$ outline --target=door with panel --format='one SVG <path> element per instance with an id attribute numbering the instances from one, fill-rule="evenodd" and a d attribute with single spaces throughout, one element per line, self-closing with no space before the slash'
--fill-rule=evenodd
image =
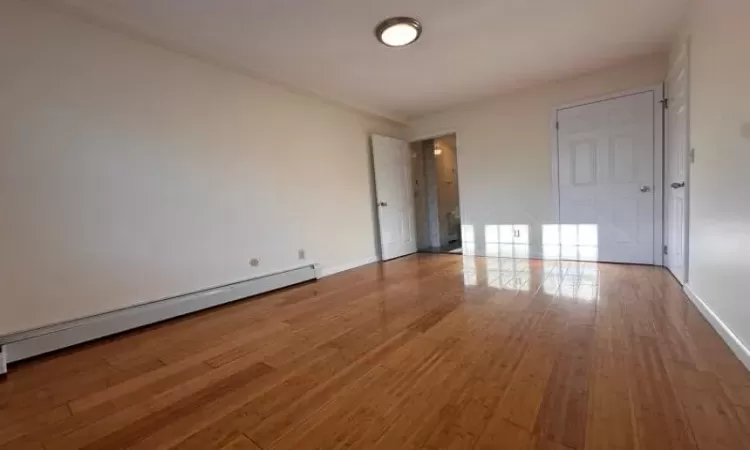
<path id="1" fill-rule="evenodd" d="M 595 260 L 609 262 L 655 264 L 655 128 L 654 113 L 655 91 L 648 91 L 558 110 L 558 161 L 560 240 L 563 247 L 562 254 L 566 259 Z M 575 250 L 585 242 L 585 251 Z"/>
<path id="2" fill-rule="evenodd" d="M 411 173 L 412 169 L 411 152 L 408 143 L 389 137 L 372 135 L 372 144 L 379 225 L 382 259 L 387 260 L 417 252 L 414 194 Z"/>
<path id="3" fill-rule="evenodd" d="M 665 157 L 665 235 L 666 251 L 665 264 L 681 284 L 687 282 L 687 228 L 689 165 L 688 119 L 688 50 L 686 44 L 671 68 L 666 85 L 668 106 L 666 110 Z"/>

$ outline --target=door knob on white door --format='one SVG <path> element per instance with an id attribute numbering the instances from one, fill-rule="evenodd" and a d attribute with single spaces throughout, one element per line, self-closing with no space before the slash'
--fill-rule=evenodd
<path id="1" fill-rule="evenodd" d="M 383 207 L 387 207 L 387 205 L 388 207 L 387 202 L 379 202 L 379 206 Z"/>
<path id="2" fill-rule="evenodd" d="M 671 188 L 676 189 L 682 188 L 685 187 L 685 182 L 683 181 L 681 182 L 674 182 L 670 184 Z"/>
<path id="3" fill-rule="evenodd" d="M 642 185 L 640 188 L 640 191 L 644 193 L 650 192 L 651 191 L 651 187 L 646 185 Z"/>

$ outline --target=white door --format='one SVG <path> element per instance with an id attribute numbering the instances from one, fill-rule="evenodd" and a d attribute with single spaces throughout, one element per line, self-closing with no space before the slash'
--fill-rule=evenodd
<path id="1" fill-rule="evenodd" d="M 667 81 L 667 91 L 668 107 L 666 111 L 666 119 L 665 196 L 665 235 L 666 251 L 665 264 L 678 280 L 682 283 L 686 283 L 686 249 L 687 227 L 687 194 L 689 146 L 688 139 L 688 82 L 687 63 L 688 55 L 686 45 L 670 71 Z"/>
<path id="2" fill-rule="evenodd" d="M 613 262 L 651 264 L 655 263 L 654 250 L 655 233 L 654 114 L 655 92 L 645 92 L 558 110 L 558 162 L 560 223 L 562 252 L 564 258 Z"/>
<path id="3" fill-rule="evenodd" d="M 372 142 L 374 166 L 381 246 L 383 261 L 417 252 L 415 222 L 415 212 L 413 188 L 411 177 L 411 154 L 409 146 L 406 142 L 384 136 L 372 135 Z"/>

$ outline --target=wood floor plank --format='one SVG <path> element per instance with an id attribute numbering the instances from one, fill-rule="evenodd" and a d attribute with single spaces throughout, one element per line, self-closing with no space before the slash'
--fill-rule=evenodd
<path id="1" fill-rule="evenodd" d="M 258 446 L 250 439 L 243 435 L 240 435 L 223 445 L 218 444 L 217 446 L 208 446 L 203 448 L 219 448 L 222 450 L 263 450 Z"/>
<path id="2" fill-rule="evenodd" d="M 576 325 L 568 328 L 563 346 L 556 360 L 535 425 L 535 434 L 573 449 L 584 449 L 585 443 L 590 377 L 592 361 L 593 327 Z"/>
<path id="3" fill-rule="evenodd" d="M 564 261 L 517 260 L 453 255 L 417 255 L 381 264 L 375 264 L 81 346 L 11 366 L 9 375 L 0 382 L 0 449 L 120 449 L 387 449 L 666 450 L 670 449 L 729 450 L 750 449 L 750 374 L 685 296 L 671 276 L 660 268 Z"/>

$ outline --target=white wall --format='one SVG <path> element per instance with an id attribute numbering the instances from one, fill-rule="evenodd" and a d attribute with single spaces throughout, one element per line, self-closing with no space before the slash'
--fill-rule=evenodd
<path id="1" fill-rule="evenodd" d="M 690 142 L 696 153 L 696 161 L 691 167 L 689 286 L 735 334 L 744 344 L 746 348 L 750 347 L 750 298 L 748 294 L 748 277 L 750 273 L 750 26 L 750 4 L 745 0 L 696 1 L 687 30 L 691 43 L 691 87 Z"/>
<path id="2" fill-rule="evenodd" d="M 661 84 L 666 77 L 667 55 L 659 54 L 635 60 L 580 77 L 544 84 L 413 120 L 410 124 L 412 140 L 457 132 L 459 190 L 462 225 L 473 225 L 476 236 L 476 254 L 484 254 L 484 225 L 530 225 L 531 237 L 531 257 L 541 257 L 541 225 L 556 223 L 552 192 L 550 140 L 550 117 L 554 106 L 623 90 Z"/>
<path id="3" fill-rule="evenodd" d="M 257 82 L 247 77 L 92 26 L 23 1 L 6 0 L 0 3 L 0 190 L 0 335 L 33 328 L 298 266 L 297 249 L 305 248 L 309 262 L 318 262 L 329 270 L 374 259 L 376 254 L 368 153 L 369 132 L 400 136 L 405 131 L 393 123 L 377 120 Z M 249 267 L 249 258 L 260 258 L 259 268 Z"/>

